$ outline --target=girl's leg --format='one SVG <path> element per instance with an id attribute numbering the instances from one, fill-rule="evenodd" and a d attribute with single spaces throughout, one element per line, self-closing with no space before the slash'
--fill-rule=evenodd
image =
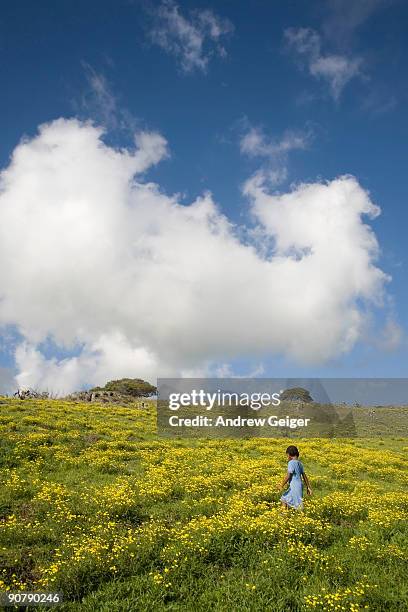
<path id="1" fill-rule="evenodd" d="M 283 501 L 281 501 L 282 509 L 286 511 L 288 510 L 288 508 L 287 504 Z"/>

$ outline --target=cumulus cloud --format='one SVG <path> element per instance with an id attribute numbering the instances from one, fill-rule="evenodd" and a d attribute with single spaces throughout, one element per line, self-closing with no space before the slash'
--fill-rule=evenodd
<path id="1" fill-rule="evenodd" d="M 250 245 L 240 241 L 238 230 L 220 211 L 209 192 L 186 206 L 163 192 L 158 185 L 144 180 L 142 173 L 168 154 L 166 142 L 159 134 L 145 132 L 137 135 L 134 149 L 114 149 L 104 144 L 102 130 L 89 123 L 60 119 L 40 127 L 38 135 L 19 144 L 0 176 L 0 325 L 15 325 L 23 339 L 15 351 L 18 383 L 64 393 L 87 384 L 100 384 L 115 376 L 140 376 L 149 379 L 189 372 L 208 372 L 241 356 L 251 356 L 257 363 L 264 355 L 280 354 L 304 363 L 320 363 L 349 350 L 360 337 L 366 307 L 380 303 L 387 277 L 377 266 L 378 243 L 365 218 L 375 217 L 380 211 L 354 177 L 345 176 L 326 183 L 302 184 L 283 194 L 270 193 L 261 179 L 247 183 L 245 189 L 258 229 L 256 242 Z M 41 347 L 47 339 L 72 352 L 66 359 L 49 358 Z M 262 243 L 273 239 L 274 253 L 263 254 Z"/>
<path id="2" fill-rule="evenodd" d="M 36 346 L 26 341 L 16 347 L 15 358 L 18 373 L 15 378 L 19 388 L 36 388 L 50 391 L 57 395 L 63 395 L 88 385 L 104 384 L 108 380 L 124 377 L 135 377 L 137 371 L 137 376 L 145 379 L 154 381 L 157 375 L 158 363 L 155 357 L 145 348 L 132 346 L 120 331 L 113 331 L 106 334 L 102 333 L 95 341 L 91 341 L 84 345 L 78 356 L 58 360 L 54 358 L 46 358 Z"/>
<path id="3" fill-rule="evenodd" d="M 325 81 L 328 85 L 332 96 L 336 101 L 339 99 L 344 88 L 352 79 L 361 75 L 362 58 L 349 56 L 338 54 L 322 54 L 321 49 L 321 37 L 316 31 L 310 28 L 287 28 L 284 33 L 285 39 L 289 49 L 293 50 L 301 60 L 305 62 L 310 74 L 314 77 Z"/>
<path id="4" fill-rule="evenodd" d="M 150 34 L 151 40 L 167 52 L 175 56 L 179 62 L 182 70 L 188 73 L 197 70 L 206 71 L 210 59 L 213 55 L 226 56 L 226 50 L 223 44 L 224 38 L 234 30 L 233 25 L 229 20 L 220 18 L 209 10 L 195 10 L 188 18 L 181 13 L 178 5 L 168 0 L 161 3 L 154 14 L 154 24 Z"/>

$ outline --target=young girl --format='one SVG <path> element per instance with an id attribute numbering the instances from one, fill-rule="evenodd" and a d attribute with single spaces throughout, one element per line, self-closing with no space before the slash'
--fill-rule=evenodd
<path id="1" fill-rule="evenodd" d="M 301 510 L 303 507 L 303 497 L 302 476 L 306 486 L 308 495 L 312 495 L 312 492 L 309 481 L 304 471 L 303 464 L 298 460 L 299 452 L 296 446 L 289 446 L 286 451 L 288 459 L 288 470 L 287 474 L 278 488 L 279 492 L 289 482 L 289 487 L 281 497 L 282 506 L 286 509 L 290 507 Z"/>

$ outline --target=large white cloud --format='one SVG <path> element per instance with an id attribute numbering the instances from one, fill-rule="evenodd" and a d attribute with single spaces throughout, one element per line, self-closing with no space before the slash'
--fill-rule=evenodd
<path id="1" fill-rule="evenodd" d="M 379 211 L 354 177 L 341 177 L 330 182 L 300 185 L 283 195 L 269 194 L 257 175 L 244 185 L 256 223 L 256 243 L 249 245 L 240 240 L 239 233 L 207 194 L 187 206 L 164 194 L 156 184 L 143 181 L 142 172 L 168 154 L 165 141 L 158 133 L 138 133 L 134 151 L 114 150 L 102 142 L 102 130 L 88 123 L 61 119 L 41 127 L 37 136 L 18 145 L 0 179 L 0 324 L 16 325 L 25 340 L 16 350 L 19 383 L 64 392 L 85 384 L 103 383 L 114 376 L 134 375 L 149 378 L 189 371 L 208 371 L 212 363 L 224 363 L 241 355 L 282 354 L 306 363 L 319 363 L 350 349 L 361 335 L 366 305 L 381 298 L 387 276 L 374 264 L 378 253 L 377 240 L 362 215 L 375 216 Z M 82 347 L 78 356 L 64 360 L 48 359 L 41 352 L 41 342 L 49 338 L 62 347 Z M 262 245 L 274 241 L 273 255 L 263 256 Z"/>

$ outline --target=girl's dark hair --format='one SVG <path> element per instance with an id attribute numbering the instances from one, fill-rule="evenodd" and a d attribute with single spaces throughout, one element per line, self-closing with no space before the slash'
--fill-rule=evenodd
<path id="1" fill-rule="evenodd" d="M 299 456 L 299 452 L 297 447 L 292 445 L 286 449 L 286 454 L 287 454 L 293 457 L 294 456 L 298 457 Z"/>

